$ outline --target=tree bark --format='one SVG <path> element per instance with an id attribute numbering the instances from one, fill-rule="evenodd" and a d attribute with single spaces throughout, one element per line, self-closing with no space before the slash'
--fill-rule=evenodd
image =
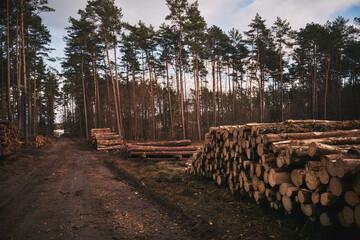
<path id="1" fill-rule="evenodd" d="M 259 88 L 259 92 L 260 104 L 259 102 L 260 110 L 260 121 L 262 124 L 263 120 L 263 114 L 262 105 L 263 107 L 262 101 L 263 103 L 262 94 L 262 86 L 259 78 L 257 74 L 259 64 L 260 54 L 259 44 L 259 40 L 257 37 L 257 59 L 255 69 L 255 77 L 258 83 Z"/>
<path id="2" fill-rule="evenodd" d="M 166 74 L 167 82 L 168 96 L 169 106 L 170 122 L 170 133 L 172 137 L 173 135 L 173 130 L 174 132 L 173 125 L 173 118 L 172 109 L 171 92 L 169 80 L 168 62 L 168 50 L 167 48 L 165 49 L 166 53 Z"/>
<path id="3" fill-rule="evenodd" d="M 84 66 L 84 59 L 82 56 L 81 67 L 81 78 L 82 82 L 83 98 L 84 105 L 85 121 L 86 138 L 87 140 L 89 139 L 89 135 L 88 120 L 87 106 L 86 99 L 85 85 Z"/>
<path id="4" fill-rule="evenodd" d="M 310 139 L 325 138 L 334 137 L 338 137 L 353 136 L 359 134 L 360 134 L 360 129 L 355 129 L 351 130 L 340 130 L 336 131 L 320 132 L 312 132 L 294 133 L 290 133 L 270 134 L 264 134 L 263 137 L 264 144 L 268 144 L 274 142 L 282 141 L 287 140 L 291 140 Z"/>
<path id="5" fill-rule="evenodd" d="M 283 78 L 282 61 L 282 48 L 281 41 L 280 39 L 280 44 L 279 48 L 280 52 L 279 51 L 280 55 L 280 80 L 281 86 L 280 84 L 281 94 L 281 121 L 284 121 L 284 117 L 283 106 L 284 102 L 283 101 Z"/>
<path id="6" fill-rule="evenodd" d="M 183 135 L 183 139 L 186 139 L 185 123 L 184 112 L 184 97 L 183 82 L 182 65 L 182 29 L 180 26 L 179 39 L 179 52 L 180 76 L 180 80 L 181 98 L 181 115 L 182 125 Z"/>
<path id="7" fill-rule="evenodd" d="M 128 145 L 148 146 L 189 146 L 191 143 L 192 142 L 188 139 L 184 139 L 186 140 L 167 141 L 163 141 L 147 142 L 140 142 L 129 144 Z"/>
<path id="8" fill-rule="evenodd" d="M 21 120 L 22 122 L 21 115 L 22 117 L 21 110 L 21 63 L 20 50 L 21 44 L 20 46 L 19 29 L 19 11 L 17 10 L 16 30 L 16 64 L 17 92 L 17 110 L 18 120 L 17 118 L 18 124 L 18 128 L 21 129 Z"/>
<path id="9" fill-rule="evenodd" d="M 193 154 L 197 152 L 195 151 L 158 151 L 154 152 L 129 152 L 128 156 L 131 157 L 139 156 L 143 158 L 150 157 L 154 157 L 159 156 L 157 157 L 168 156 L 182 156 L 180 157 L 186 156 L 190 156 Z"/>
<path id="10" fill-rule="evenodd" d="M 37 68 L 36 58 L 37 60 L 36 54 L 36 50 L 35 48 L 34 59 L 34 91 L 33 95 L 34 94 L 33 98 L 34 98 L 33 115 L 33 128 L 34 136 L 38 135 L 37 134 L 37 83 L 37 71 L 36 66 Z"/>
<path id="11" fill-rule="evenodd" d="M 216 110 L 216 82 L 215 71 L 216 65 L 215 67 L 216 62 L 215 58 L 216 56 L 215 51 L 215 47 L 213 50 L 213 64 L 212 68 L 213 82 L 213 125 L 214 127 L 217 126 L 216 117 L 217 113 L 216 115 L 217 108 Z"/>
<path id="12" fill-rule="evenodd" d="M 324 103 L 324 118 L 326 121 L 327 117 L 327 101 L 328 85 L 329 72 L 330 68 L 330 55 L 329 53 L 328 60 L 328 61 L 326 73 L 326 82 L 325 86 Z"/>
<path id="13" fill-rule="evenodd" d="M 153 66 L 154 76 L 156 92 L 158 105 L 160 118 L 162 125 L 163 127 L 164 125 L 163 116 L 162 112 L 161 99 L 159 92 L 159 87 L 157 79 L 156 69 L 154 63 Z"/>
<path id="14" fill-rule="evenodd" d="M 127 150 L 131 152 L 156 152 L 160 151 L 164 152 L 171 151 L 197 151 L 197 147 L 189 146 L 149 146 L 133 145 L 127 144 Z"/>
<path id="15" fill-rule="evenodd" d="M 95 109 L 95 128 L 98 128 L 99 124 L 99 113 L 98 108 L 99 110 L 98 96 L 98 92 L 97 87 L 98 87 L 97 83 L 96 74 L 95 65 L 94 54 L 92 50 L 92 61 L 93 75 L 94 87 L 94 91 Z"/>
<path id="16" fill-rule="evenodd" d="M 22 47 L 23 70 L 23 74 L 24 80 L 23 78 L 24 83 L 23 96 L 24 100 L 23 105 L 24 110 L 23 111 L 24 116 L 23 122 L 24 120 L 24 128 L 25 144 L 27 145 L 29 144 L 28 137 L 28 125 L 27 120 L 28 122 L 27 115 L 27 85 L 26 66 L 25 46 L 24 27 L 24 7 L 23 0 L 20 1 L 21 11 L 21 21 L 20 19 L 21 27 Z"/>
<path id="17" fill-rule="evenodd" d="M 137 110 L 135 88 L 135 73 L 136 55 L 136 50 L 134 50 L 133 55 L 132 72 L 132 81 L 133 79 L 132 88 L 133 88 L 132 91 L 133 94 L 132 99 L 133 103 L 134 119 L 134 139 L 137 140 L 138 131 L 137 126 Z"/>
<path id="18" fill-rule="evenodd" d="M 104 33 L 104 38 L 106 50 L 108 63 L 109 67 L 110 75 L 112 82 L 113 86 L 113 90 L 115 107 L 116 116 L 117 122 L 118 132 L 122 139 L 122 132 L 121 128 L 119 115 L 118 100 L 116 96 L 116 84 L 114 80 L 111 68 L 111 64 L 109 54 L 107 40 L 106 34 L 106 30 L 104 24 L 104 22 L 102 22 L 102 26 Z"/>
<path id="19" fill-rule="evenodd" d="M 349 148 L 350 148 L 349 145 L 331 145 L 320 143 L 319 143 L 314 142 L 309 145 L 308 154 L 308 155 L 312 157 L 317 156 L 321 156 L 331 154 L 346 153 Z"/>
<path id="20" fill-rule="evenodd" d="M 10 84 L 11 86 L 10 79 L 10 42 L 9 21 L 9 0 L 7 0 L 6 4 L 7 12 L 7 111 L 8 119 L 11 123 L 12 119 L 11 108 L 11 98 L 10 93 L 11 95 L 10 88 Z"/>
<path id="21" fill-rule="evenodd" d="M 116 89 L 117 95 L 118 107 L 119 123 L 120 127 L 120 131 L 123 131 L 122 121 L 121 106 L 121 100 L 119 84 L 117 68 L 117 56 L 116 51 L 117 53 L 116 46 L 116 39 L 115 32 L 113 29 L 113 33 L 115 37 L 114 47 L 114 51 L 115 67 L 115 73 Z M 121 134 L 123 137 L 123 132 Z M 110 63 L 109 64 L 110 66 Z"/>
<path id="22" fill-rule="evenodd" d="M 196 60 L 195 58 L 196 64 L 196 83 L 197 87 L 196 88 L 196 100 L 197 124 L 199 141 L 203 140 L 202 139 L 201 130 L 200 113 L 200 99 L 199 94 L 200 90 L 199 77 L 198 57 L 198 51 L 196 51 Z"/>
<path id="23" fill-rule="evenodd" d="M 148 65 L 149 71 L 150 84 L 151 96 L 151 107 L 152 107 L 151 111 L 152 115 L 153 131 L 153 139 L 156 139 L 156 129 L 155 112 L 155 101 L 154 96 L 153 83 L 151 71 L 151 65 L 150 63 L 148 51 L 146 49 L 146 57 Z"/>

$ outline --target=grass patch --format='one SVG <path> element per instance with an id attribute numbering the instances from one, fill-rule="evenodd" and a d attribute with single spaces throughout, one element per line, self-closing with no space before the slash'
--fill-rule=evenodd
<path id="1" fill-rule="evenodd" d="M 167 172 L 161 171 L 157 173 L 156 177 L 156 181 L 160 183 L 177 183 L 182 182 L 182 177 L 176 174 L 171 174 Z"/>
<path id="2" fill-rule="evenodd" d="M 180 194 L 183 196 L 192 197 L 194 196 L 194 192 L 192 188 L 187 186 L 185 186 L 182 190 Z"/>
<path id="3" fill-rule="evenodd" d="M 289 215 L 284 214 L 281 210 L 277 211 L 270 209 L 267 203 L 263 204 L 258 204 L 236 192 L 233 195 L 227 187 L 219 187 L 214 181 L 204 178 L 192 175 L 188 175 L 184 170 L 187 165 L 185 161 L 166 162 L 156 162 L 145 160 L 125 160 L 119 157 L 108 155 L 115 161 L 119 167 L 136 178 L 157 194 L 164 197 L 179 206 L 194 217 L 200 216 L 204 219 L 218 224 L 222 227 L 227 230 L 227 235 L 232 237 L 228 239 L 302 239 L 335 239 L 341 234 L 345 235 L 343 230 L 326 228 L 307 222 L 305 218 L 298 217 L 296 213 Z"/>

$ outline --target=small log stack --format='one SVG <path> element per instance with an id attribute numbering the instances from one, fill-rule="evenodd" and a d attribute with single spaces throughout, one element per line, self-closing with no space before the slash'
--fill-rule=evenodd
<path id="1" fill-rule="evenodd" d="M 20 133 L 18 128 L 10 123 L 9 121 L 1 120 L 0 121 L 0 156 L 8 156 L 13 154 L 20 149 Z"/>
<path id="2" fill-rule="evenodd" d="M 110 128 L 98 128 L 96 129 L 91 129 L 91 140 L 92 144 L 96 146 L 97 150 L 101 151 L 118 150 L 122 150 L 124 141 L 120 138 L 120 135 L 113 132 L 111 132 Z"/>
<path id="3" fill-rule="evenodd" d="M 148 142 L 144 142 L 126 143 L 126 153 L 129 158 L 150 158 L 153 160 L 171 160 L 178 159 L 189 158 L 198 151 L 198 147 L 190 146 L 191 142 L 190 140 L 179 140 L 177 141 L 166 141 Z"/>
<path id="4" fill-rule="evenodd" d="M 205 137 L 205 144 L 194 156 L 192 163 L 188 169 L 189 173 L 203 176 L 215 181 L 219 185 L 229 186 L 231 192 L 238 192 L 242 195 L 248 196 L 258 202 L 267 202 L 274 209 L 284 209 L 288 214 L 298 209 L 312 221 L 317 220 L 324 226 L 330 226 L 336 222 L 345 227 L 355 226 L 360 227 L 360 121 L 334 121 L 312 120 L 290 120 L 280 123 L 252 123 L 236 126 L 230 126 L 212 127 Z"/>
<path id="5" fill-rule="evenodd" d="M 55 139 L 51 137 L 47 136 L 38 135 L 35 140 L 35 144 L 37 148 L 40 147 L 44 146 L 46 144 L 53 144 L 55 141 Z"/>

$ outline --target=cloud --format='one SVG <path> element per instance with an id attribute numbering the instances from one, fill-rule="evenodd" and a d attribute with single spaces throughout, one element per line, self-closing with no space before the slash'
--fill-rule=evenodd
<path id="1" fill-rule="evenodd" d="M 234 27 L 242 31 L 246 31 L 251 20 L 258 13 L 265 19 L 268 26 L 272 25 L 278 15 L 281 19 L 287 19 L 290 23 L 293 29 L 297 29 L 305 27 L 306 23 L 314 22 L 324 24 L 326 21 L 343 14 L 352 7 L 356 6 L 360 6 L 360 0 L 285 0 L 198 0 L 201 13 L 203 15 L 209 26 L 216 25 L 227 31 Z M 77 10 L 85 8 L 87 0 L 49 0 L 49 6 L 55 8 L 55 12 L 41 14 L 46 26 L 50 29 L 53 41 L 51 47 L 58 49 L 51 54 L 52 57 L 63 57 L 63 49 L 65 45 L 62 39 L 67 32 L 63 29 L 69 25 L 68 20 L 70 16 L 77 18 Z M 148 25 L 151 24 L 156 27 L 165 21 L 165 17 L 169 12 L 165 0 L 115 0 L 116 5 L 122 9 L 123 16 L 122 20 L 135 25 L 140 19 Z M 196 0 L 187 0 L 191 3 Z M 360 16 L 359 12 L 356 16 Z"/>
<path id="2" fill-rule="evenodd" d="M 158 26 L 165 21 L 165 18 L 169 11 L 166 5 L 165 0 L 114 0 L 118 7 L 122 8 L 123 16 L 122 20 L 130 23 L 131 24 L 136 24 L 140 20 L 144 22 L 148 25 L 152 24 L 154 26 Z"/>
<path id="3" fill-rule="evenodd" d="M 48 0 L 48 6 L 54 8 L 55 12 L 46 13 L 42 13 L 41 16 L 43 19 L 46 25 L 55 30 L 60 30 L 64 29 L 64 27 L 68 26 L 68 20 L 70 16 L 75 17 L 77 16 L 77 13 L 79 9 L 83 9 L 86 5 L 86 1 L 84 0 Z"/>
<path id="4" fill-rule="evenodd" d="M 360 5 L 360 0 L 344 0 L 340 1 L 336 0 L 289 0 L 285 1 L 281 0 L 255 0 L 251 1 L 247 0 L 234 0 L 216 1 L 221 2 L 222 6 L 218 2 L 218 6 L 212 5 L 214 6 L 206 5 L 210 2 L 216 2 L 212 0 L 200 0 L 200 9 L 212 9 L 211 14 L 205 16 L 205 18 L 209 23 L 218 25 L 227 30 L 231 29 L 233 27 L 243 31 L 247 30 L 248 25 L 258 12 L 263 19 L 265 19 L 268 26 L 274 22 L 277 16 L 283 19 L 287 19 L 295 30 L 304 27 L 307 23 L 316 22 L 322 24 L 334 17 L 337 14 L 341 14 L 353 6 Z"/>

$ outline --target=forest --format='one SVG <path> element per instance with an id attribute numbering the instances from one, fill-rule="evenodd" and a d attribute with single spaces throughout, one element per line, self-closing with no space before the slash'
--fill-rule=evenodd
<path id="1" fill-rule="evenodd" d="M 55 127 L 56 114 L 62 114 L 60 118 L 65 130 L 71 135 L 89 138 L 90 128 L 110 127 L 125 139 L 175 139 L 188 138 L 200 142 L 210 126 L 235 125 L 250 122 L 277 122 L 289 119 L 320 119 L 337 120 L 360 119 L 360 109 L 357 105 L 360 101 L 360 18 L 346 19 L 340 16 L 324 24 L 310 23 L 295 31 L 286 19 L 277 18 L 274 23 L 269 23 L 257 13 L 248 25 L 248 29 L 235 29 L 225 31 L 216 25 L 208 26 L 200 11 L 198 1 L 191 3 L 186 0 L 166 0 L 168 12 L 163 24 L 157 27 L 141 21 L 134 25 L 121 20 L 126 13 L 112 0 L 88 0 L 86 7 L 78 11 L 78 15 L 70 17 L 67 29 L 65 54 L 61 62 L 61 71 L 48 66 L 48 62 L 56 60 L 49 57 L 51 34 L 40 17 L 40 13 L 56 11 L 48 6 L 47 0 L 7 0 L 0 3 L 1 116 L 2 120 L 10 120 L 20 128 L 26 141 L 37 134 L 52 134 Z"/>

